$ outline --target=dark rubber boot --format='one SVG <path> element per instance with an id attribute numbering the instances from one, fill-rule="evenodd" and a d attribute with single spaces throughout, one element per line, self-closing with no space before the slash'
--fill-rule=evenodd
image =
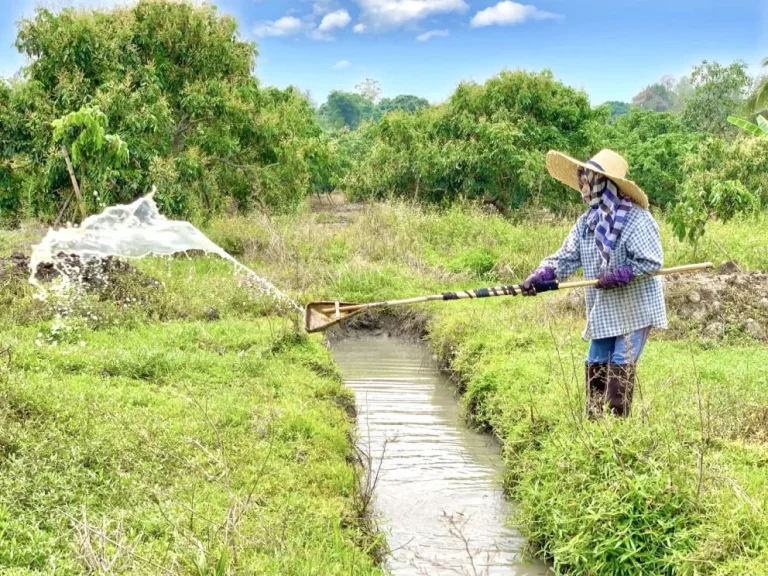
<path id="1" fill-rule="evenodd" d="M 608 368 L 607 393 L 607 399 L 609 407 L 614 415 L 625 418 L 629 416 L 631 411 L 635 380 L 635 369 L 634 365 L 621 365 L 611 364 Z"/>
<path id="2" fill-rule="evenodd" d="M 599 417 L 603 411 L 603 406 L 606 400 L 607 383 L 608 373 L 608 365 L 604 363 L 588 363 L 586 366 L 586 409 L 588 417 L 593 418 Z"/>

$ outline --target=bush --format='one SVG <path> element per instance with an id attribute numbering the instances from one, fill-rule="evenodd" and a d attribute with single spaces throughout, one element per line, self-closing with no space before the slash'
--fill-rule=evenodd
<path id="1" fill-rule="evenodd" d="M 611 128 L 606 146 L 612 147 L 625 157 L 630 167 L 629 177 L 636 181 L 644 190 L 654 204 L 664 206 L 675 203 L 686 177 L 686 160 L 689 155 L 696 153 L 703 136 L 692 132 L 685 126 L 679 116 L 669 113 L 661 113 L 632 109 L 628 114 L 619 118 Z"/>
<path id="2" fill-rule="evenodd" d="M 344 186 L 356 197 L 377 198 L 399 196 L 437 203 L 451 202 L 460 198 L 477 199 L 491 198 L 505 205 L 518 207 L 532 198 L 556 207 L 563 202 L 562 187 L 546 174 L 545 155 L 549 149 L 558 149 L 585 158 L 595 151 L 601 125 L 607 121 L 608 110 L 592 110 L 585 94 L 568 87 L 555 80 L 551 72 L 534 73 L 506 71 L 482 85 L 467 83 L 460 85 L 448 102 L 442 106 L 419 110 L 415 114 L 393 113 L 364 130 L 362 153 L 354 162 Z"/>

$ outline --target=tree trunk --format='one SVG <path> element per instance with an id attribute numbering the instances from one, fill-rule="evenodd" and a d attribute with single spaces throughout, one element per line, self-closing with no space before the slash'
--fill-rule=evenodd
<path id="1" fill-rule="evenodd" d="M 172 141 L 172 156 L 176 156 L 185 149 L 186 134 L 190 127 L 189 118 L 184 114 L 177 124 L 175 129 Z"/>
<path id="2" fill-rule="evenodd" d="M 86 209 L 84 204 L 79 186 L 75 175 L 74 170 L 67 148 L 62 143 L 61 147 L 61 151 L 65 160 L 79 206 L 82 220 L 86 220 L 87 214 Z"/>

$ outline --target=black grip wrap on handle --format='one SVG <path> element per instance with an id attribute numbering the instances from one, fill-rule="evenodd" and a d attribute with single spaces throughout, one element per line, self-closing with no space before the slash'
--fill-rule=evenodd
<path id="1" fill-rule="evenodd" d="M 445 301 L 457 300 L 465 298 L 487 298 L 487 297 L 508 295 L 515 296 L 523 293 L 521 285 L 510 285 L 493 288 L 484 288 L 462 292 L 451 292 L 442 294 L 442 299 Z M 558 281 L 549 281 L 547 282 L 534 283 L 534 287 L 537 293 L 558 290 L 559 286 Z"/>
<path id="2" fill-rule="evenodd" d="M 559 290 L 559 285 L 557 281 L 547 281 L 545 282 L 540 282 L 534 283 L 534 286 L 536 293 L 540 293 L 545 292 Z"/>

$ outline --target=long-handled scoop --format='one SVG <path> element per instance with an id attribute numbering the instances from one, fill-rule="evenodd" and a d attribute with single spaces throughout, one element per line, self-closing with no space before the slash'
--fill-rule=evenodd
<path id="1" fill-rule="evenodd" d="M 514 296 L 520 294 L 522 290 L 520 285 L 505 286 L 479 289 L 460 292 L 450 292 L 441 294 L 380 302 L 359 304 L 360 303 L 334 302 L 329 301 L 309 303 L 305 309 L 305 330 L 310 333 L 323 331 L 355 315 L 371 309 L 436 301 L 444 301 L 501 296 Z M 536 293 L 565 289 L 594 286 L 597 280 L 587 280 L 560 284 L 556 281 L 535 283 Z M 714 264 L 708 263 L 688 265 L 658 270 L 655 275 L 666 275 L 696 272 L 711 268 Z"/>

